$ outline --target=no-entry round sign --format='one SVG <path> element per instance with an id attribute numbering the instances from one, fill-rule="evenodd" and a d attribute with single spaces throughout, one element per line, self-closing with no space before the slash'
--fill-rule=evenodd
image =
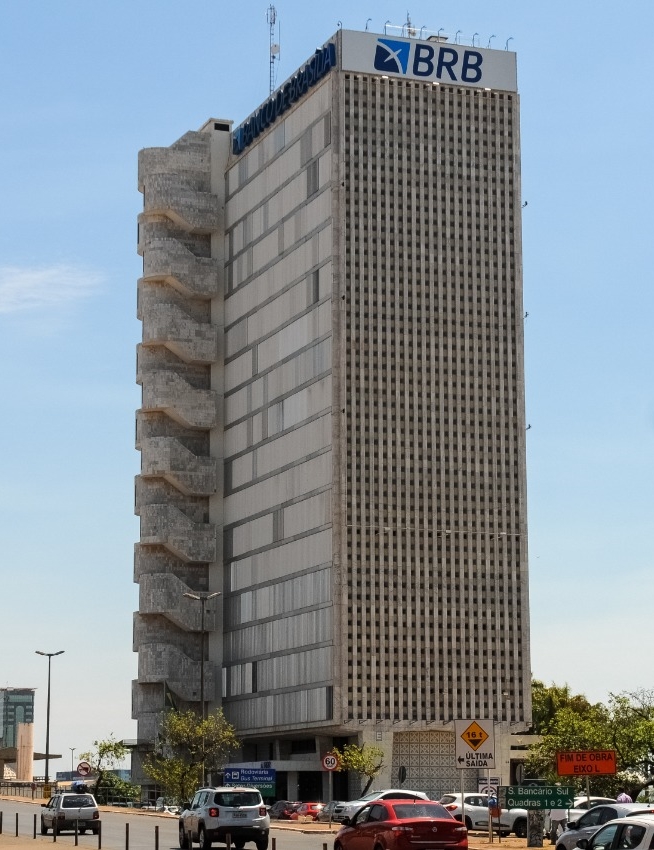
<path id="1" fill-rule="evenodd" d="M 91 767 L 89 763 L 85 761 L 83 761 L 78 764 L 77 769 L 78 774 L 82 776 L 86 776 L 90 774 L 91 770 Z"/>
<path id="2" fill-rule="evenodd" d="M 324 770 L 331 771 L 337 770 L 339 766 L 339 761 L 338 756 L 333 753 L 328 753 L 322 757 L 322 766 Z"/>

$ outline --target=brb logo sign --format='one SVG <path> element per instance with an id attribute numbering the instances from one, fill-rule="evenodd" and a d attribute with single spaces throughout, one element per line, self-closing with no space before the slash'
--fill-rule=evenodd
<path id="1" fill-rule="evenodd" d="M 430 78 L 457 83 L 478 84 L 482 82 L 482 69 L 483 55 L 475 50 L 462 49 L 441 45 L 436 48 L 429 43 L 400 41 L 380 37 L 377 43 L 374 60 L 374 67 L 376 71 L 420 78 Z"/>

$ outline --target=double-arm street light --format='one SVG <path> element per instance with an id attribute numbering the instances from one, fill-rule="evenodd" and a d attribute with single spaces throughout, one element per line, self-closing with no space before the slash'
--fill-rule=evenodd
<path id="1" fill-rule="evenodd" d="M 206 593 L 197 593 L 185 592 L 183 596 L 200 602 L 201 606 L 201 653 L 200 676 L 200 691 L 201 713 L 202 720 L 206 719 L 206 708 L 204 694 L 205 689 L 204 684 L 204 669 L 205 647 L 205 610 L 206 602 L 221 595 L 220 592 Z"/>
<path id="2" fill-rule="evenodd" d="M 45 784 L 49 784 L 49 759 L 50 737 L 50 715 L 51 693 L 51 661 L 52 657 L 64 654 L 64 650 L 52 653 L 39 651 L 34 651 L 39 655 L 48 657 L 48 672 L 47 695 L 46 726 L 45 778 Z"/>

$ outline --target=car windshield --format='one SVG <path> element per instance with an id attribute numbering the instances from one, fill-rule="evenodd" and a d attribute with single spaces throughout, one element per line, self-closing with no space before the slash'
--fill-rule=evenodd
<path id="1" fill-rule="evenodd" d="M 219 806 L 231 807 L 252 806 L 256 806 L 260 805 L 260 796 L 258 792 L 217 792 L 214 797 L 214 803 Z"/>
<path id="2" fill-rule="evenodd" d="M 63 808 L 74 808 L 94 806 L 95 805 L 93 800 L 90 796 L 80 795 L 75 795 L 71 796 L 64 796 L 62 804 Z"/>
<path id="3" fill-rule="evenodd" d="M 407 803 L 393 805 L 393 809 L 398 819 L 406 819 L 422 817 L 427 818 L 442 818 L 453 819 L 451 814 L 441 805 L 435 802 L 427 803 L 423 802 Z"/>
<path id="4" fill-rule="evenodd" d="M 362 797 L 358 798 L 357 802 L 362 801 L 373 801 L 377 799 L 378 799 L 379 795 L 380 792 L 372 792 Z"/>

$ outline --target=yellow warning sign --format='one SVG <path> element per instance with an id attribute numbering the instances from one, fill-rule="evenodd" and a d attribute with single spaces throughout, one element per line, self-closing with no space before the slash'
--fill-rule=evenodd
<path id="1" fill-rule="evenodd" d="M 475 751 L 490 737 L 485 730 L 474 721 L 460 734 L 461 739 L 471 748 Z"/>

